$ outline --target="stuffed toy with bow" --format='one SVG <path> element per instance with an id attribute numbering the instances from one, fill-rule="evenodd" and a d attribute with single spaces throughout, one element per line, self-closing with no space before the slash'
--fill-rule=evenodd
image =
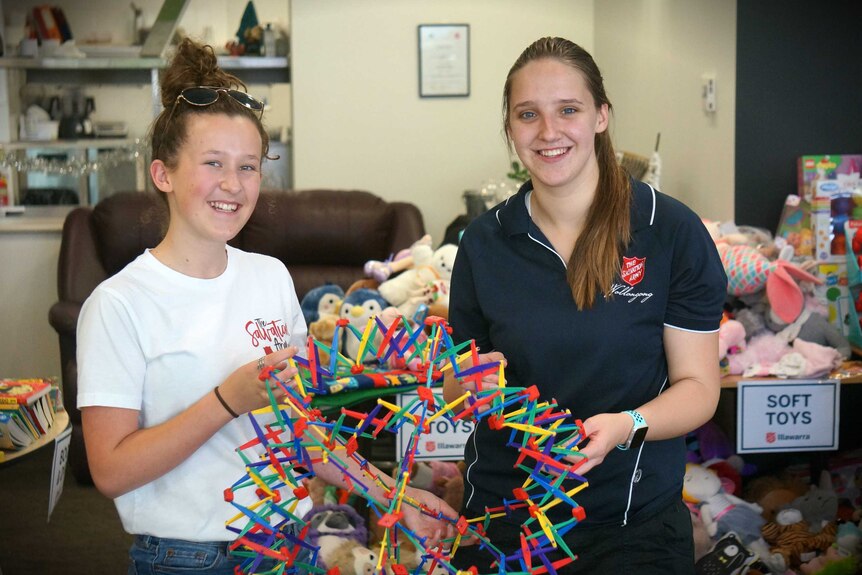
<path id="1" fill-rule="evenodd" d="M 384 282 L 398 273 L 420 264 L 422 260 L 430 256 L 433 251 L 431 247 L 432 240 L 430 234 L 425 234 L 424 236 L 412 244 L 410 248 L 403 249 L 386 261 L 372 260 L 367 261 L 364 265 L 364 272 L 366 276 L 375 280 L 379 283 Z"/>
<path id="2" fill-rule="evenodd" d="M 448 307 L 448 289 L 457 249 L 454 244 L 445 244 L 433 252 L 429 249 L 413 256 L 414 266 L 380 284 L 378 289 L 381 296 L 398 309 L 406 317 L 412 317 L 420 305 L 437 303 Z"/>

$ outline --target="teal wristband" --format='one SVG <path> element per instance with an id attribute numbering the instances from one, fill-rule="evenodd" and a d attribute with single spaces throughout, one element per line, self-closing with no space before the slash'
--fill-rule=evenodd
<path id="1" fill-rule="evenodd" d="M 633 421 L 633 426 L 626 441 L 626 443 L 617 445 L 617 448 L 621 450 L 627 450 L 633 447 L 637 448 L 641 446 L 645 438 L 648 428 L 646 420 L 638 411 L 632 410 L 628 410 L 623 412 L 631 417 Z"/>

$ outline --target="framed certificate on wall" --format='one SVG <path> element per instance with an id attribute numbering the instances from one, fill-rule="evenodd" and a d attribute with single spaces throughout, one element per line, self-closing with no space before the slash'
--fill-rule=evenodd
<path id="1" fill-rule="evenodd" d="M 470 93 L 470 69 L 469 24 L 423 24 L 418 27 L 419 97 L 468 97 Z"/>

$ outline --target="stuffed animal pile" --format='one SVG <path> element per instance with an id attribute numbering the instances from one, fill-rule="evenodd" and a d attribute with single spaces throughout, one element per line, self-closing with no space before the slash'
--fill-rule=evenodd
<path id="1" fill-rule="evenodd" d="M 802 574 L 833 575 L 862 573 L 862 529 L 859 525 L 862 509 L 857 507 L 842 516 L 838 509 L 845 504 L 833 489 L 829 470 L 822 472 L 817 483 L 806 486 L 795 480 L 766 476 L 754 478 L 747 484 L 745 497 L 738 497 L 729 493 L 724 482 L 710 469 L 698 464 L 687 464 L 683 494 L 691 509 L 696 549 L 696 574 L 718 573 L 727 575 L 762 574 L 770 573 L 792 575 Z"/>
<path id="2" fill-rule="evenodd" d="M 359 278 L 345 290 L 341 286 L 329 283 L 313 288 L 302 299 L 301 306 L 310 335 L 317 341 L 331 344 L 336 332 L 336 325 L 341 321 L 360 329 L 366 325 L 369 316 L 380 316 L 388 325 L 396 316 L 402 316 L 416 326 L 421 326 L 428 315 L 448 319 L 450 278 L 457 250 L 456 245 L 446 244 L 433 249 L 431 235 L 425 235 L 407 249 L 403 250 L 386 261 L 370 260 L 364 265 L 365 278 Z M 342 323 L 338 345 L 339 352 L 352 359 L 357 359 L 361 337 Z M 321 362 L 328 361 L 327 353 L 322 352 Z"/>
<path id="3" fill-rule="evenodd" d="M 728 278 L 728 297 L 726 307 L 726 318 L 719 332 L 719 355 L 725 374 L 748 377 L 771 376 L 786 378 L 812 378 L 824 376 L 841 365 L 851 354 L 850 344 L 845 334 L 827 319 L 825 306 L 813 294 L 813 287 L 824 282 L 807 271 L 813 261 L 789 261 L 781 252 L 766 233 L 746 234 L 738 232 L 723 233 L 717 222 L 704 221 L 715 242 Z M 732 225 L 723 227 L 734 229 Z"/>

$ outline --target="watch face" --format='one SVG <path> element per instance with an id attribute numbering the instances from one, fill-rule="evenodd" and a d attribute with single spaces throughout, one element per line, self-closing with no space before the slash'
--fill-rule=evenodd
<path id="1" fill-rule="evenodd" d="M 642 427 L 635 430 L 630 443 L 629 448 L 631 449 L 635 449 L 640 447 L 644 441 L 648 431 L 648 427 Z"/>

